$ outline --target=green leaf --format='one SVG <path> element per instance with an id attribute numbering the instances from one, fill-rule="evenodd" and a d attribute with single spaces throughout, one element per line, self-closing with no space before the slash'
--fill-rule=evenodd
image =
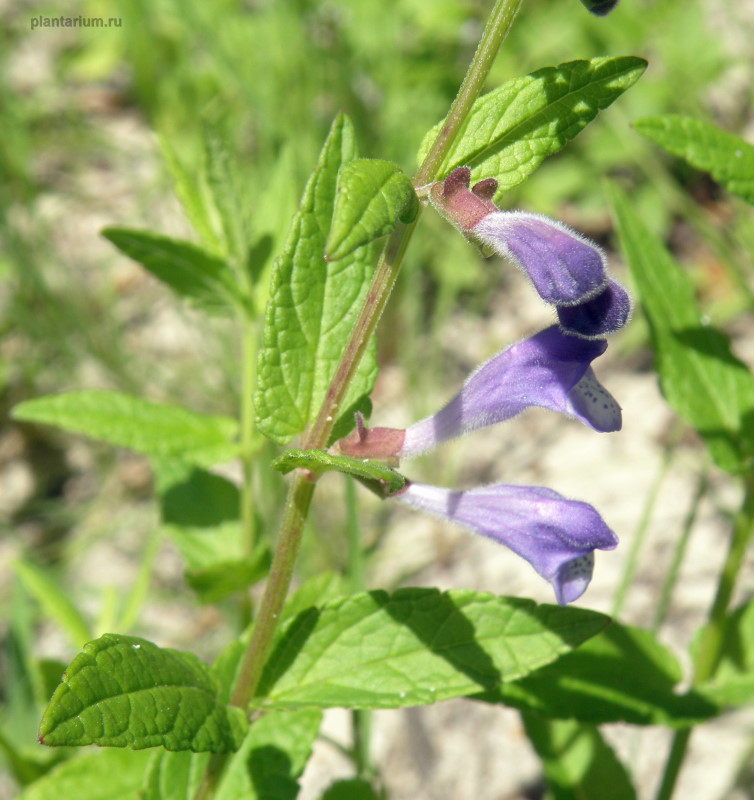
<path id="1" fill-rule="evenodd" d="M 670 153 L 680 157 L 696 168 L 707 172 L 728 191 L 739 196 L 750 203 L 754 203 L 754 147 L 739 137 L 724 131 L 706 122 L 690 117 L 675 115 L 664 115 L 639 120 L 633 124 L 637 131 Z"/>
<path id="2" fill-rule="evenodd" d="M 243 304 L 232 274 L 224 261 L 189 242 L 174 239 L 147 231 L 118 228 L 104 228 L 101 234 L 116 246 L 122 253 L 141 264 L 145 269 L 176 292 L 180 296 L 209 311 L 223 312 Z"/>
<path id="3" fill-rule="evenodd" d="M 332 223 L 325 247 L 325 259 L 332 261 L 337 260 L 375 239 L 390 233 L 398 220 L 410 221 L 417 213 L 418 202 L 411 182 L 396 163 L 381 160 L 365 159 L 355 159 L 343 165 L 339 171 Z"/>
<path id="4" fill-rule="evenodd" d="M 627 57 L 602 57 L 563 63 L 555 67 L 543 68 L 529 75 L 511 80 L 476 100 L 451 149 L 436 174 L 443 177 L 456 167 L 465 165 L 472 168 L 472 181 L 493 177 L 498 180 L 498 195 L 522 182 L 546 158 L 559 150 L 638 79 L 646 67 L 644 59 Z M 443 123 L 439 123 L 426 135 L 419 152 L 419 162 L 423 161 Z"/>
<path id="5" fill-rule="evenodd" d="M 320 800 L 380 800 L 369 782 L 360 778 L 348 779 L 340 780 L 332 784 L 321 797 Z"/>
<path id="6" fill-rule="evenodd" d="M 530 601 L 465 591 L 441 593 L 436 589 L 402 589 L 390 595 L 381 591 L 356 595 L 327 603 L 324 607 L 303 612 L 280 629 L 272 655 L 268 660 L 254 706 L 283 708 L 310 707 L 390 708 L 426 704 L 498 686 L 501 682 L 516 679 L 552 661 L 604 628 L 609 620 L 603 615 L 581 609 L 539 605 Z"/>
<path id="7" fill-rule="evenodd" d="M 213 798 L 218 800 L 293 800 L 299 793 L 298 779 L 304 770 L 321 723 L 322 712 L 314 710 L 293 712 L 272 712 L 255 721 L 238 751 L 230 757 Z M 207 754 L 177 753 L 160 752 L 151 764 L 140 800 L 193 800 L 207 762 Z"/>
<path id="8" fill-rule="evenodd" d="M 671 652 L 659 643 L 649 631 L 612 623 L 609 628 L 558 660 L 519 680 L 501 684 L 495 691 L 477 695 L 477 699 L 507 704 L 524 710 L 532 710 L 550 718 L 572 718 L 581 722 L 597 724 L 607 722 L 623 721 L 638 725 L 660 724 L 675 727 L 688 726 L 715 715 L 718 709 L 694 691 L 679 695 L 675 690 L 682 677 L 680 667 Z"/>
<path id="9" fill-rule="evenodd" d="M 523 713 L 522 717 L 527 735 L 542 761 L 544 775 L 554 800 L 635 800 L 636 794 L 626 769 L 594 726 L 580 724 L 572 720 L 562 721 L 550 720 L 533 713 Z"/>
<path id="10" fill-rule="evenodd" d="M 160 148 L 172 178 L 174 189 L 188 220 L 200 236 L 208 248 L 215 252 L 222 251 L 222 245 L 212 225 L 212 216 L 207 205 L 207 199 L 202 190 L 204 184 L 197 179 L 196 171 L 190 172 L 179 159 L 172 146 L 169 135 L 159 135 Z"/>
<path id="11" fill-rule="evenodd" d="M 275 712 L 267 714 L 253 724 L 241 748 L 231 761 L 213 800 L 236 800 L 240 798 L 251 800 L 293 800 L 298 796 L 299 788 L 297 780 L 303 772 L 308 760 L 321 723 L 322 715 L 320 711 L 308 710 L 293 712 Z"/>
<path id="12" fill-rule="evenodd" d="M 700 693 L 721 706 L 735 706 L 754 703 L 754 600 L 751 600 L 727 616 L 724 630 L 721 657 L 713 678 L 699 687 Z"/>
<path id="13" fill-rule="evenodd" d="M 178 457 L 193 463 L 207 465 L 233 459 L 237 453 L 237 446 L 233 442 L 237 429 L 236 421 L 226 417 L 201 415 L 183 408 L 153 403 L 134 396 L 112 391 L 77 391 L 32 399 L 17 405 L 13 410 L 13 417 L 18 420 L 55 426 L 145 454 L 163 457 Z"/>
<path id="14" fill-rule="evenodd" d="M 238 749 L 247 729 L 246 717 L 240 709 L 224 705 L 219 699 L 220 688 L 212 670 L 191 653 L 161 648 L 143 639 L 115 634 L 106 634 L 86 645 L 71 663 L 44 714 L 39 728 L 40 742 L 50 746 L 96 744 L 104 746 L 139 749 L 161 745 L 168 750 L 226 753 Z"/>
<path id="15" fill-rule="evenodd" d="M 304 430 L 318 411 L 366 293 L 372 273 L 371 247 L 363 247 L 336 262 L 326 262 L 323 257 L 335 200 L 337 173 L 341 166 L 354 158 L 356 154 L 352 125 L 342 113 L 335 120 L 293 222 L 285 249 L 274 265 L 259 362 L 255 406 L 259 431 L 282 445 Z M 361 396 L 370 392 L 376 372 L 374 347 L 372 342 L 356 373 L 341 407 L 348 408 Z"/>
<path id="16" fill-rule="evenodd" d="M 245 261 L 249 243 L 246 218 L 247 208 L 246 201 L 239 178 L 239 173 L 228 148 L 216 129 L 206 125 L 204 131 L 205 159 L 207 186 L 219 219 L 224 239 L 226 253 L 240 264 Z"/>
<path id="17" fill-rule="evenodd" d="M 193 800 L 207 766 L 210 757 L 208 753 L 172 752 L 157 750 L 149 764 L 138 798 L 142 800 Z"/>
<path id="18" fill-rule="evenodd" d="M 142 783 L 143 775 L 150 758 L 149 753 L 115 749 L 90 752 L 63 762 L 31 785 L 19 796 L 16 800 L 45 800 L 73 798 L 77 800 L 120 800 L 137 797 Z"/>
<path id="19" fill-rule="evenodd" d="M 74 647 L 78 649 L 92 638 L 88 623 L 72 602 L 69 595 L 58 583 L 48 571 L 26 559 L 19 559 L 11 562 L 12 569 L 21 580 L 27 592 L 35 598 L 49 618 L 55 621 L 68 636 Z"/>
<path id="20" fill-rule="evenodd" d="M 309 470 L 317 476 L 326 471 L 333 470 L 350 475 L 368 482 L 375 482 L 385 487 L 387 494 L 392 494 L 400 490 L 405 484 L 406 480 L 404 476 L 379 461 L 368 460 L 331 454 L 323 450 L 299 450 L 294 449 L 286 451 L 272 462 L 272 467 L 285 474 L 297 468 Z"/>
<path id="21" fill-rule="evenodd" d="M 754 458 L 754 377 L 745 365 L 732 354 L 727 337 L 703 323 L 695 302 L 692 284 L 659 241 L 640 220 L 627 196 L 613 185 L 610 192 L 622 248 L 639 292 L 642 308 L 648 320 L 661 390 L 669 405 L 702 436 L 718 466 L 731 472 L 747 469 Z"/>
<path id="22" fill-rule="evenodd" d="M 314 606 L 320 606 L 347 593 L 347 583 L 345 577 L 339 573 L 329 572 L 321 572 L 308 579 L 287 597 L 280 619 L 292 618 Z"/>
<path id="23" fill-rule="evenodd" d="M 213 603 L 248 587 L 266 574 L 270 559 L 268 546 L 263 543 L 251 555 L 247 554 L 245 538 L 239 521 L 240 497 L 238 488 L 227 479 L 182 461 L 165 459 L 153 459 L 152 464 L 155 474 L 161 514 L 162 528 L 179 551 L 186 566 L 185 576 L 188 584 L 199 596 L 201 602 Z"/>

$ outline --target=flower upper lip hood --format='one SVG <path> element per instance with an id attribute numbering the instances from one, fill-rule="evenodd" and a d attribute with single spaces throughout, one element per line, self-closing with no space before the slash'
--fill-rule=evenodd
<path id="1" fill-rule="evenodd" d="M 498 183 L 493 179 L 481 181 L 469 189 L 470 171 L 468 167 L 458 167 L 444 181 L 433 184 L 428 192 L 430 200 L 437 210 L 467 236 L 513 262 L 530 279 L 542 300 L 556 307 L 560 324 L 565 332 L 587 338 L 601 338 L 623 327 L 630 317 L 631 305 L 629 296 L 623 287 L 609 277 L 606 256 L 596 244 L 561 222 L 539 214 L 515 211 L 501 211 L 492 201 Z"/>

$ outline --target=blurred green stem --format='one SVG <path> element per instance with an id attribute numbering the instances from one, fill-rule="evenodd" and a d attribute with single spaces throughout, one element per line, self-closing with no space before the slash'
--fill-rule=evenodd
<path id="1" fill-rule="evenodd" d="M 706 624 L 701 630 L 694 660 L 694 685 L 700 685 L 712 678 L 717 668 L 722 652 L 725 623 L 735 586 L 754 527 L 754 474 L 750 473 L 744 477 L 744 497 L 741 509 L 734 520 L 733 530 L 728 552 L 720 574 L 717 590 Z M 692 729 L 688 728 L 675 733 L 656 800 L 670 800 L 685 756 Z"/>
<path id="2" fill-rule="evenodd" d="M 243 709 L 247 707 L 257 688 L 290 583 L 315 485 L 299 470 L 290 486 L 271 568 L 249 646 L 244 654 L 230 702 Z M 404 255 L 420 215 L 409 225 L 399 224 L 389 238 L 378 263 L 370 288 L 315 421 L 303 438 L 302 447 L 317 449 L 326 448 L 347 390 L 387 303 L 397 278 Z M 473 58 L 444 124 L 413 181 L 417 187 L 433 180 L 470 110 L 488 75 L 498 49 L 507 34 L 523 0 L 496 0 Z M 221 756 L 211 758 L 195 800 L 205 800 L 211 795 L 228 757 Z"/>
<path id="3" fill-rule="evenodd" d="M 365 592 L 366 586 L 364 571 L 364 556 L 358 520 L 358 506 L 354 479 L 349 476 L 344 476 L 345 489 L 346 522 L 348 542 L 348 556 L 347 569 L 350 593 Z M 358 776 L 368 780 L 374 773 L 371 761 L 371 711 L 356 709 L 351 712 L 353 739 L 351 756 Z"/>

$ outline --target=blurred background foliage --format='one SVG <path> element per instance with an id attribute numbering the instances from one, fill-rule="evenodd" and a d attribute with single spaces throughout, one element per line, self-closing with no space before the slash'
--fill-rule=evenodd
<path id="1" fill-rule="evenodd" d="M 445 114 L 468 64 L 490 4 L 476 0 L 260 0 L 96 0 L 76 3 L 26 2 L 0 4 L 0 172 L 0 409 L 5 420 L 10 407 L 31 396 L 80 388 L 114 388 L 212 413 L 235 413 L 239 402 L 237 333 L 226 319 L 207 319 L 186 308 L 97 235 L 105 225 L 143 227 L 186 238 L 194 237 L 175 197 L 189 184 L 201 192 L 206 132 L 223 140 L 232 153 L 253 242 L 276 252 L 334 114 L 344 108 L 355 123 L 362 155 L 395 160 L 410 174 L 416 170 L 415 153 L 425 132 Z M 753 4 L 699 0 L 623 0 L 608 18 L 591 17 L 576 0 L 528 1 L 492 71 L 490 87 L 523 73 L 577 58 L 634 53 L 650 61 L 645 77 L 580 136 L 507 197 L 507 205 L 558 216 L 608 246 L 611 229 L 600 182 L 611 176 L 628 188 L 642 215 L 671 245 L 693 277 L 715 321 L 736 326 L 741 311 L 752 308 L 751 270 L 754 240 L 750 209 L 680 162 L 665 156 L 630 129 L 631 120 L 660 113 L 693 114 L 750 139 L 754 130 Z M 151 475 L 142 459 L 36 428 L 4 425 L 0 431 L 0 477 L 6 493 L 0 504 L 0 554 L 11 554 L 19 546 L 58 571 L 77 559 L 84 586 L 82 603 L 95 609 L 104 630 L 113 600 L 101 587 L 86 594 L 94 567 L 81 555 L 98 538 L 123 536 L 122 545 L 142 559 L 154 525 L 153 512 L 137 512 L 151 497 Z M 444 345 L 449 320 L 459 309 L 488 317 L 509 278 L 482 260 L 436 215 L 426 214 L 381 331 L 381 362 L 404 368 L 403 386 L 411 389 L 412 420 L 433 409 L 474 363 L 504 344 L 496 341 L 471 361 Z M 32 738 L 37 719 L 33 700 L 49 696 L 44 670 L 24 672 L 37 613 L 22 589 L 3 574 L 0 595 L 6 636 L 5 677 L 27 687 L 4 699 L 5 710 Z M 343 549 L 336 535 L 305 546 L 305 572 L 337 564 Z M 34 17 L 118 17 L 123 23 L 110 29 L 31 27 Z M 273 510 L 281 490 L 279 480 L 269 476 L 259 490 Z M 617 346 L 637 350 L 643 334 L 639 324 Z M 447 462 L 429 467 L 439 480 L 457 467 Z M 205 621 L 194 616 L 184 635 L 191 640 Z M 167 598 L 177 585 L 166 579 L 153 588 Z"/>

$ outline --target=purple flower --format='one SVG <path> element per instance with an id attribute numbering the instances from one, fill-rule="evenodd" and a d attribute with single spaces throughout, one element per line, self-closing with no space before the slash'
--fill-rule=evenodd
<path id="1" fill-rule="evenodd" d="M 458 394 L 437 413 L 409 427 L 397 456 L 412 457 L 432 449 L 442 442 L 467 432 L 511 418 L 529 406 L 539 406 L 572 416 L 593 429 L 602 432 L 617 431 L 621 426 L 621 414 L 619 405 L 597 380 L 590 367 L 591 361 L 604 352 L 607 346 L 604 341 L 590 341 L 563 334 L 555 325 L 511 346 L 489 359 L 470 376 Z"/>
<path id="2" fill-rule="evenodd" d="M 598 432 L 619 431 L 622 422 L 620 406 L 597 379 L 590 366 L 591 362 L 605 351 L 607 344 L 600 340 L 593 341 L 564 334 L 554 325 L 532 336 L 507 348 L 492 357 L 471 374 L 458 394 L 436 413 L 403 430 L 390 428 L 366 429 L 361 420 L 353 433 L 336 443 L 333 451 L 353 457 L 374 458 L 397 462 L 398 458 L 411 458 L 433 449 L 443 442 L 476 429 L 509 419 L 528 407 L 539 406 L 574 417 Z"/>
<path id="3" fill-rule="evenodd" d="M 469 230 L 476 238 L 499 254 L 507 257 L 529 277 L 540 296 L 547 303 L 570 306 L 583 302 L 597 294 L 606 284 L 606 259 L 598 247 L 559 221 L 536 214 L 498 211 L 487 215 Z"/>
<path id="4" fill-rule="evenodd" d="M 625 290 L 608 276 L 606 257 L 598 246 L 561 222 L 534 213 L 501 211 L 491 202 L 498 184 L 493 178 L 479 182 L 469 189 L 470 171 L 466 166 L 453 171 L 445 180 L 432 185 L 429 195 L 434 206 L 466 235 L 510 260 L 527 275 L 542 299 L 556 307 L 561 325 L 566 332 L 587 338 L 600 338 L 619 329 L 627 322 L 630 312 L 630 300 Z"/>
<path id="5" fill-rule="evenodd" d="M 631 304 L 629 295 L 621 285 L 609 278 L 606 286 L 598 294 L 584 302 L 571 306 L 558 306 L 557 311 L 560 327 L 567 333 L 585 338 L 601 338 L 622 328 L 630 318 Z"/>
<path id="6" fill-rule="evenodd" d="M 499 485 L 463 491 L 456 491 L 409 482 L 394 498 L 407 505 L 450 521 L 508 547 L 527 561 L 539 574 L 553 585 L 557 602 L 562 605 L 575 601 L 584 593 L 592 577 L 595 549 L 610 550 L 617 546 L 618 540 L 593 507 L 580 501 L 569 500 L 548 488 Z"/>

